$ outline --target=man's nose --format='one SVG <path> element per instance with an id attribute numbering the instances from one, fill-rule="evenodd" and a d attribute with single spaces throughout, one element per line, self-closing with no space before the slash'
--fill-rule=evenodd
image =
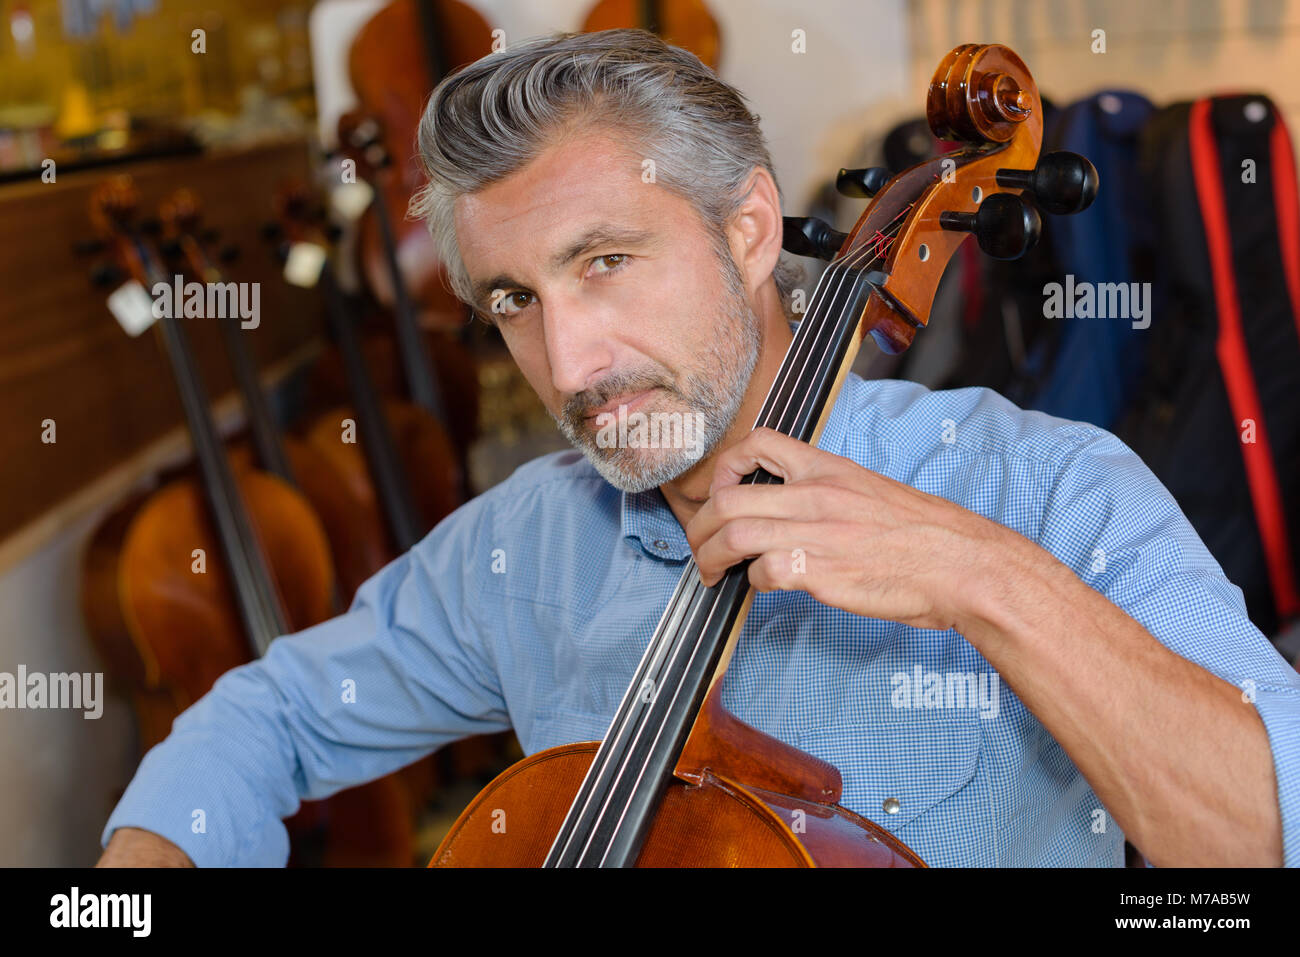
<path id="1" fill-rule="evenodd" d="M 543 327 L 553 387 L 561 394 L 572 395 L 586 390 L 613 368 L 613 350 L 610 338 L 610 320 L 603 310 L 577 296 L 551 295 L 543 310 Z"/>

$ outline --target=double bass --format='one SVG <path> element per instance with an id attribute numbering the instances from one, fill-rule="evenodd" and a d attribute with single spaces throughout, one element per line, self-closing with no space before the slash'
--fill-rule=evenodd
<path id="1" fill-rule="evenodd" d="M 527 757 L 495 778 L 462 813 L 429 865 L 584 867 L 639 866 L 926 866 L 897 836 L 839 804 L 842 780 L 836 767 L 744 724 L 721 705 L 721 682 L 752 602 L 747 560 L 732 567 L 715 586 L 704 587 L 695 562 L 689 560 L 602 741 L 558 746 Z M 788 251 L 829 260 L 755 424 L 814 444 L 859 349 L 868 333 L 889 354 L 904 351 L 926 324 L 940 276 L 963 240 L 973 232 L 983 252 L 1001 259 L 1017 259 L 1039 238 L 1042 210 L 1062 214 L 1083 211 L 1096 195 L 1097 172 L 1084 157 L 1060 152 L 1039 158 L 1043 127 L 1041 99 L 1025 63 L 1005 46 L 965 44 L 949 52 L 928 86 L 927 117 L 937 137 L 960 141 L 962 147 L 891 176 L 884 170 L 841 170 L 837 183 L 844 193 L 873 200 L 848 235 L 820 221 L 786 218 L 784 240 Z M 744 484 L 777 484 L 779 479 L 761 468 L 742 479 Z M 503 841 L 495 826 L 504 813 L 511 839 Z"/>

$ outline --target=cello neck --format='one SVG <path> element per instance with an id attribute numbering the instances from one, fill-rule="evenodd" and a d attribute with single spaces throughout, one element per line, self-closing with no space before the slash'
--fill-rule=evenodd
<path id="1" fill-rule="evenodd" d="M 236 316 L 217 319 L 235 379 L 245 407 L 252 441 L 261 468 L 292 484 L 296 484 L 281 435 L 273 420 Z M 207 283 L 225 283 L 225 276 L 213 261 L 203 243 L 189 230 L 179 236 L 179 242 L 193 274 L 201 281 Z"/>
<path id="2" fill-rule="evenodd" d="M 661 35 L 662 29 L 661 5 L 659 0 L 638 0 L 639 22 L 642 28 L 657 35 Z"/>
<path id="3" fill-rule="evenodd" d="M 238 609 L 248 637 L 258 657 L 264 654 L 273 639 L 289 630 L 288 619 L 272 579 L 268 564 L 246 509 L 210 411 L 209 396 L 193 354 L 189 336 L 182 322 L 172 315 L 157 319 L 158 332 L 176 384 L 193 445 L 211 517 L 226 561 Z M 150 289 L 169 282 L 150 246 L 136 231 L 130 230 L 128 240 Z"/>
<path id="4" fill-rule="evenodd" d="M 421 37 L 430 72 L 430 90 L 449 72 L 451 68 L 447 54 L 437 8 L 437 0 L 414 0 L 420 25 Z"/>
<path id="5" fill-rule="evenodd" d="M 395 550 L 400 554 L 409 550 L 420 538 L 422 525 L 405 469 L 400 458 L 374 382 L 366 365 L 356 324 L 355 308 L 335 281 L 332 258 L 326 261 L 320 279 L 329 324 L 340 351 L 357 419 L 357 426 L 369 472 L 384 513 L 386 525 Z"/>
<path id="6" fill-rule="evenodd" d="M 416 312 L 398 259 L 396 239 L 392 221 L 382 195 L 377 191 L 372 206 L 380 232 L 386 264 L 393 285 L 395 326 L 405 377 L 412 402 L 432 414 L 443 427 L 449 426 L 442 389 L 425 340 L 421 332 Z"/>

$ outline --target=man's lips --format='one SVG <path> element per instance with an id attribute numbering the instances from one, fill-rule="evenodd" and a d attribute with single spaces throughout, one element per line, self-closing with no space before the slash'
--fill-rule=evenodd
<path id="1" fill-rule="evenodd" d="M 631 412 L 635 406 L 639 405 L 652 393 L 658 389 L 653 388 L 625 397 L 620 397 L 603 406 L 584 415 L 584 420 L 594 420 L 602 414 L 616 414 L 620 407 L 627 407 L 627 411 Z"/>

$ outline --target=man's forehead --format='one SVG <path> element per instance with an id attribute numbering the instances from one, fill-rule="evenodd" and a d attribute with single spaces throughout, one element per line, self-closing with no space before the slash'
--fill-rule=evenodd
<path id="1" fill-rule="evenodd" d="M 546 149 L 522 170 L 477 192 L 457 198 L 454 208 L 457 233 L 463 247 L 494 238 L 493 233 L 513 231 L 525 225 L 535 232 L 550 226 L 573 228 L 572 219 L 582 214 L 594 219 L 620 218 L 655 200 L 650 194 L 662 192 L 641 181 L 641 160 L 626 147 L 603 135 L 571 137 Z"/>
<path id="2" fill-rule="evenodd" d="M 643 159 L 622 143 L 600 134 L 570 138 L 547 149 L 521 171 L 476 193 L 460 197 L 455 204 L 456 233 L 463 260 L 476 288 L 476 299 L 484 299 L 482 287 L 527 284 L 523 274 L 535 268 L 553 271 L 587 250 L 601 244 L 649 242 L 657 236 L 680 229 L 685 201 L 643 177 Z"/>

